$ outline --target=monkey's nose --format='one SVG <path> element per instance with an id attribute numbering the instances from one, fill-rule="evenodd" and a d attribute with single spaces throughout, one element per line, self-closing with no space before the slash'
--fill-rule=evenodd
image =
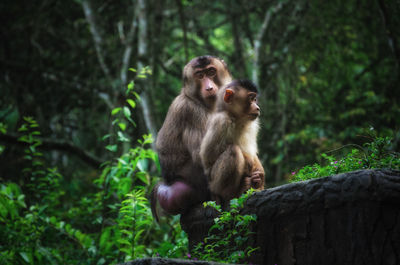
<path id="1" fill-rule="evenodd" d="M 210 91 L 214 89 L 212 88 L 214 87 L 210 86 L 206 88 L 206 91 Z"/>

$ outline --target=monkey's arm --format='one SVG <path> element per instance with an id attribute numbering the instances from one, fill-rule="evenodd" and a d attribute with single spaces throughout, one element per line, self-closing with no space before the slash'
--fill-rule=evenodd
<path id="1" fill-rule="evenodd" d="M 211 177 L 210 182 L 210 188 L 211 192 L 219 198 L 222 198 L 225 202 L 231 199 L 239 196 L 242 192 L 241 185 L 243 176 L 245 172 L 246 163 L 245 158 L 240 148 L 236 145 L 228 145 L 225 151 L 220 155 L 212 166 L 210 174 Z"/>
<path id="2" fill-rule="evenodd" d="M 188 130 L 187 108 L 185 104 L 183 96 L 178 96 L 170 106 L 163 125 L 158 134 L 156 142 L 156 146 L 161 166 L 163 177 L 169 185 L 174 182 L 179 174 L 182 168 L 189 163 L 191 159 L 188 145 L 183 142 L 183 134 L 185 130 Z"/>

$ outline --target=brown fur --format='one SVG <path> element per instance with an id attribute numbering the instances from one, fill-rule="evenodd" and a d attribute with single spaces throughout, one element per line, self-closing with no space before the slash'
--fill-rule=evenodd
<path id="1" fill-rule="evenodd" d="M 184 67 L 183 74 L 183 79 L 184 85 L 180 93 L 172 103 L 169 109 L 163 125 L 158 134 L 156 145 L 162 170 L 163 182 L 167 188 L 175 182 L 180 181 L 186 184 L 195 191 L 189 198 L 185 197 L 185 201 L 179 202 L 180 198 L 178 193 L 173 199 L 178 202 L 176 207 L 165 207 L 167 212 L 174 214 L 184 212 L 189 205 L 208 200 L 210 195 L 208 188 L 207 178 L 204 174 L 199 155 L 201 142 L 206 130 L 206 124 L 209 116 L 214 109 L 216 97 L 215 93 L 221 86 L 231 81 L 231 76 L 224 61 L 212 56 L 201 56 L 192 60 Z M 216 75 L 210 78 L 207 76 L 200 80 L 195 76 L 196 72 L 208 69 L 213 66 L 216 70 Z M 209 91 L 205 91 L 204 86 L 205 82 L 214 88 Z M 169 205 L 169 198 L 158 198 L 166 201 L 166 205 Z M 157 187 L 153 194 L 154 199 L 157 197 Z M 152 200 L 152 207 L 155 208 L 155 200 Z"/>

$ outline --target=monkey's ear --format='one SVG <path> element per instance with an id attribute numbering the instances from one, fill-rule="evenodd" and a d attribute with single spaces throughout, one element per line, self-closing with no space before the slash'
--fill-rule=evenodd
<path id="1" fill-rule="evenodd" d="M 233 97 L 234 93 L 235 92 L 231 89 L 226 89 L 224 97 L 224 101 L 228 103 L 230 102 Z"/>

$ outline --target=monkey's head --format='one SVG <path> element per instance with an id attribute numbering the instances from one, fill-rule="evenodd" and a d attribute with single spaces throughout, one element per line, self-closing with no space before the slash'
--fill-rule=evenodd
<path id="1" fill-rule="evenodd" d="M 258 91 L 255 85 L 251 81 L 247 80 L 234 80 L 219 91 L 218 96 L 218 111 L 227 111 L 229 115 L 233 116 L 237 119 L 250 121 L 254 120 L 258 118 L 260 114 L 260 108 L 257 103 L 257 99 Z"/>
<path id="2" fill-rule="evenodd" d="M 188 97 L 201 102 L 205 104 L 207 108 L 211 109 L 214 105 L 216 100 L 216 94 L 219 88 L 231 81 L 232 78 L 225 62 L 217 57 L 207 55 L 194 58 L 184 67 L 183 74 L 183 82 L 184 84 L 182 92 Z"/>

